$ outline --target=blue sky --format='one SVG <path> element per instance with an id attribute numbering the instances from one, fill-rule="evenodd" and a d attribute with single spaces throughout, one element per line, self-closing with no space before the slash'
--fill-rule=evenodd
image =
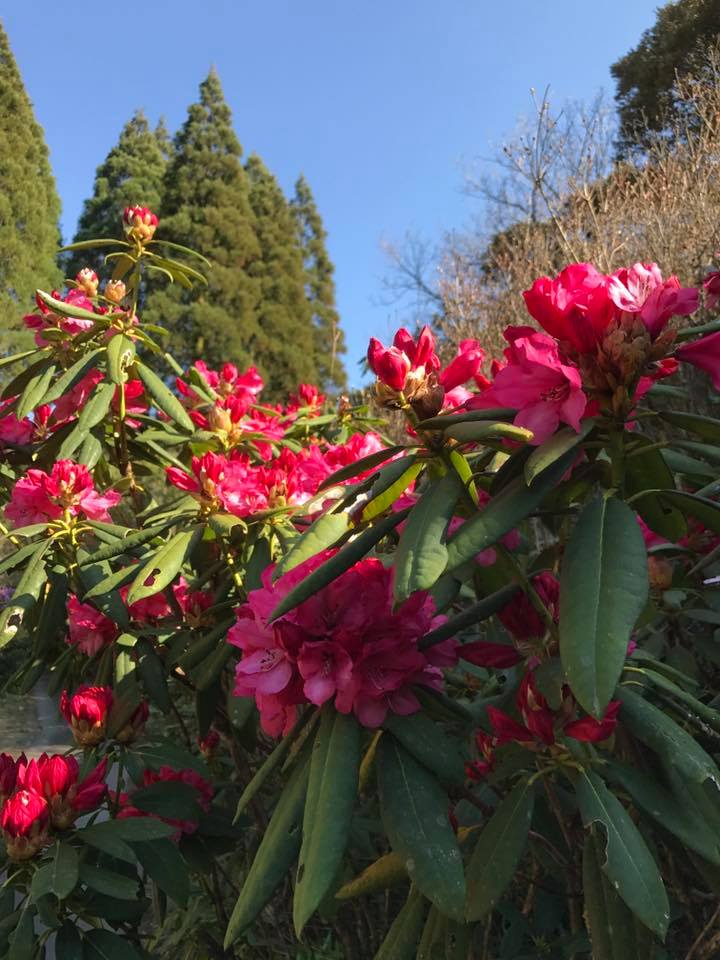
<path id="1" fill-rule="evenodd" d="M 5 0 L 2 17 L 39 120 L 44 127 L 63 204 L 63 230 L 71 236 L 83 201 L 91 190 L 94 172 L 134 109 L 141 106 L 154 122 L 161 113 L 174 131 L 212 63 L 218 70 L 245 152 L 258 151 L 288 191 L 301 170 L 310 181 L 329 232 L 329 249 L 336 266 L 338 301 L 349 345 L 347 364 L 352 382 L 360 380 L 356 361 L 364 352 L 369 335 L 387 336 L 403 318 L 402 308 L 383 301 L 382 277 L 388 270 L 380 242 L 401 240 L 408 229 L 432 238 L 478 214 L 477 205 L 462 193 L 463 168 L 475 157 L 484 156 L 530 107 L 529 90 L 550 85 L 553 100 L 588 98 L 601 87 L 612 90 L 609 65 L 638 41 L 642 31 L 653 23 L 656 0 L 605 0 L 599 5 L 572 0 L 209 0 L 126 0 L 104 4 L 82 0 Z"/>

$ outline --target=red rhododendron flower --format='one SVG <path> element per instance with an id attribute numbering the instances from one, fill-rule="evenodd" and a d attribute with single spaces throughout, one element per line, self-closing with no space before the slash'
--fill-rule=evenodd
<path id="1" fill-rule="evenodd" d="M 8 857 L 17 861 L 28 859 L 36 854 L 48 842 L 49 808 L 47 801 L 39 794 L 32 790 L 20 789 L 6 800 L 0 813 L 0 827 L 2 831 Z"/>
<path id="2" fill-rule="evenodd" d="M 106 686 L 96 686 L 82 685 L 71 695 L 67 690 L 63 691 L 60 701 L 60 710 L 65 719 L 71 727 L 76 742 L 81 746 L 93 746 L 99 743 L 105 738 L 108 715 L 113 703 L 112 690 Z"/>
<path id="3" fill-rule="evenodd" d="M 157 770 L 145 770 L 143 776 L 143 785 L 147 787 L 160 782 L 176 782 L 185 784 L 195 789 L 197 793 L 197 803 L 200 810 L 208 811 L 213 793 L 213 787 L 209 782 L 192 769 L 183 769 L 177 770 L 168 766 L 162 766 Z M 132 805 L 132 794 L 121 794 L 120 799 L 120 808 L 117 819 L 152 816 L 177 828 L 174 839 L 179 840 L 182 834 L 192 834 L 197 830 L 198 820 L 187 820 L 164 817 L 160 817 L 154 814 L 149 814 Z"/>
<path id="4" fill-rule="evenodd" d="M 68 634 L 66 642 L 88 656 L 94 656 L 113 641 L 118 636 L 118 629 L 115 623 L 91 605 L 80 602 L 77 597 L 71 596 L 67 602 L 68 622 Z"/>
<path id="5" fill-rule="evenodd" d="M 720 390 L 720 332 L 718 332 L 689 343 L 683 343 L 676 349 L 675 354 L 678 360 L 688 363 L 709 374 L 716 390 Z"/>
<path id="6" fill-rule="evenodd" d="M 31 469 L 16 483 L 5 511 L 6 516 L 18 526 L 60 519 L 66 512 L 70 516 L 83 515 L 90 519 L 105 521 L 111 520 L 108 510 L 119 502 L 121 494 L 110 490 L 101 495 L 95 490 L 92 477 L 86 466 L 66 459 L 55 463 L 50 474 L 38 469 Z"/>
<path id="7" fill-rule="evenodd" d="M 55 754 L 50 756 L 44 753 L 36 760 L 31 760 L 22 770 L 18 779 L 20 785 L 43 796 L 47 800 L 52 825 L 58 829 L 68 829 L 79 814 L 96 808 L 103 800 L 107 791 L 105 780 L 108 760 L 104 759 L 79 783 L 79 764 L 75 757 Z"/>
<path id="8" fill-rule="evenodd" d="M 510 668 L 522 660 L 522 656 L 512 645 L 478 641 L 464 644 L 458 648 L 458 655 L 460 659 L 481 667 L 500 669 Z"/>
<path id="9" fill-rule="evenodd" d="M 27 762 L 25 755 L 23 754 L 16 760 L 10 755 L 4 752 L 0 754 L 0 808 L 4 801 L 15 789 L 17 780 L 18 772 Z"/>
<path id="10" fill-rule="evenodd" d="M 420 651 L 417 640 L 445 619 L 434 616 L 434 604 L 429 595 L 419 591 L 397 609 L 393 610 L 392 573 L 378 559 L 364 559 L 287 615 L 268 625 L 269 615 L 283 596 L 331 554 L 325 553 L 306 562 L 272 583 L 272 566 L 263 573 L 263 588 L 250 592 L 247 603 L 237 611 L 237 621 L 228 634 L 228 641 L 244 651 L 236 670 L 235 695 L 255 696 L 264 730 L 277 736 L 293 724 L 295 705 L 310 702 L 318 705 L 332 700 L 339 712 L 353 712 L 364 725 L 377 728 L 389 711 L 402 714 L 418 711 L 420 705 L 411 688 L 416 684 L 439 688 L 442 684 L 442 668 L 457 662 L 454 640 Z"/>
<path id="11" fill-rule="evenodd" d="M 578 263 L 566 267 L 554 280 L 548 277 L 538 278 L 529 290 L 523 294 L 528 312 L 554 339 L 569 343 L 580 353 L 594 351 L 598 339 L 605 330 L 612 316 L 616 313 L 615 306 L 609 298 L 607 277 L 599 272 L 591 263 Z"/>
<path id="12" fill-rule="evenodd" d="M 525 593 L 519 593 L 497 613 L 499 619 L 516 640 L 526 641 L 540 638 L 545 635 L 547 628 L 546 622 L 535 608 Z M 559 582 L 553 574 L 546 570 L 531 579 L 532 585 L 546 608 L 557 624 L 559 616 Z"/>

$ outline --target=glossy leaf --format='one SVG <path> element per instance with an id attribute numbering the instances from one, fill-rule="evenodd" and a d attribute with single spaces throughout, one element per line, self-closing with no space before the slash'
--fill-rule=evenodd
<path id="1" fill-rule="evenodd" d="M 148 393 L 153 399 L 158 408 L 179 426 L 191 432 L 196 428 L 181 403 L 157 375 L 142 363 L 138 361 L 135 364 L 135 368 Z"/>
<path id="2" fill-rule="evenodd" d="M 674 484 L 674 477 L 659 449 L 652 447 L 650 440 L 636 438 L 644 446 L 650 448 L 627 458 L 625 472 L 626 493 L 631 496 L 642 491 L 672 488 Z M 687 534 L 687 525 L 681 511 L 657 494 L 639 497 L 635 505 L 641 517 L 653 531 L 674 543 Z"/>
<path id="3" fill-rule="evenodd" d="M 155 595 L 171 583 L 180 571 L 190 551 L 198 538 L 199 531 L 187 530 L 176 534 L 143 564 L 127 595 L 128 606 L 139 600 Z"/>
<path id="4" fill-rule="evenodd" d="M 51 403 L 67 393 L 92 369 L 96 367 L 99 356 L 104 351 L 100 348 L 96 348 L 80 358 L 59 377 L 45 395 L 44 402 Z"/>
<path id="5" fill-rule="evenodd" d="M 374 519 L 389 510 L 415 480 L 424 467 L 423 463 L 415 462 L 413 456 L 395 461 L 381 470 L 369 493 L 369 499 L 366 505 L 362 507 L 361 522 L 367 522 Z"/>
<path id="6" fill-rule="evenodd" d="M 448 734 L 443 726 L 432 719 L 425 713 L 421 712 L 407 716 L 388 714 L 383 725 L 410 754 L 444 783 L 461 786 L 465 778 L 463 757 L 459 741 Z"/>
<path id="7" fill-rule="evenodd" d="M 56 368 L 55 364 L 49 364 L 46 369 L 40 371 L 30 379 L 18 401 L 16 412 L 17 418 L 21 420 L 28 416 L 34 409 L 42 403 L 56 374 Z"/>
<path id="8" fill-rule="evenodd" d="M 584 709 L 595 717 L 602 716 L 611 698 L 623 667 L 632 630 L 645 605 L 649 589 L 646 547 L 633 511 L 621 501 L 614 498 L 597 498 L 584 507 L 566 549 L 561 573 L 559 630 L 561 658 L 571 690 Z"/>
<path id="9" fill-rule="evenodd" d="M 397 445 L 384 448 L 357 460 L 339 469 L 323 480 L 317 489 L 321 491 L 327 489 L 355 477 L 380 465 L 393 457 L 406 451 L 407 447 Z"/>
<path id="10" fill-rule="evenodd" d="M 354 716 L 341 714 L 327 707 L 323 712 L 313 746 L 303 824 L 303 839 L 299 856 L 297 878 L 293 904 L 293 915 L 296 934 L 300 937 L 305 924 L 318 907 L 328 891 L 340 866 L 347 843 L 357 794 L 360 759 L 360 729 Z"/>
<path id="11" fill-rule="evenodd" d="M 655 861 L 633 821 L 622 805 L 595 773 L 587 772 L 580 775 L 575 785 L 581 816 L 586 827 L 599 823 L 604 834 L 604 859 L 600 867 L 619 895 L 637 918 L 662 939 L 665 935 L 669 920 L 669 906 L 666 892 Z"/>
<path id="12" fill-rule="evenodd" d="M 36 603 L 47 580 L 45 564 L 45 555 L 52 542 L 48 540 L 43 540 L 36 548 L 30 557 L 10 600 L 8 604 L 0 614 L 0 649 L 13 639 L 27 614 Z"/>
<path id="13" fill-rule="evenodd" d="M 588 435 L 595 426 L 595 420 L 587 419 L 582 422 L 580 432 L 576 431 L 570 427 L 562 428 L 534 449 L 524 466 L 524 475 L 527 483 L 530 484 L 544 471 L 570 450 L 575 449 Z"/>
<path id="14" fill-rule="evenodd" d="M 527 780 L 518 784 L 500 803 L 483 829 L 468 866 L 467 879 L 468 886 L 465 913 L 467 921 L 480 920 L 492 910 L 510 883 L 525 849 L 534 807 L 534 789 Z"/>
<path id="15" fill-rule="evenodd" d="M 348 515 L 342 513 L 322 513 L 294 543 L 289 551 L 276 566 L 272 576 L 274 580 L 324 550 L 329 548 L 349 531 Z"/>
<path id="16" fill-rule="evenodd" d="M 180 906 L 186 906 L 190 892 L 190 880 L 188 868 L 172 839 L 155 839 L 155 840 L 132 843 L 132 848 L 145 872 L 164 892 Z M 182 812 L 177 815 L 182 819 Z M 174 783 L 176 787 L 181 785 Z"/>
<path id="17" fill-rule="evenodd" d="M 422 766 L 391 736 L 383 736 L 378 746 L 377 763 L 382 818 L 393 849 L 403 857 L 410 877 L 420 891 L 446 915 L 461 918 L 465 894 L 465 881 L 460 851 L 448 817 L 448 797 L 433 775 Z"/>

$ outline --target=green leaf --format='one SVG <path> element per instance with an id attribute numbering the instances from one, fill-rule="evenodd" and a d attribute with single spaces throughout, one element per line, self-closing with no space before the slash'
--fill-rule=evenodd
<path id="1" fill-rule="evenodd" d="M 534 807 L 534 788 L 528 780 L 518 784 L 498 805 L 492 816 L 483 829 L 468 866 L 467 882 L 468 886 L 465 914 L 469 922 L 482 919 L 493 909 L 511 881 L 525 849 Z"/>
<path id="2" fill-rule="evenodd" d="M 172 836 L 177 828 L 153 817 L 103 821 L 81 829 L 76 834 L 79 840 L 118 859 L 133 863 L 136 857 L 127 843 L 147 841 Z"/>
<path id="3" fill-rule="evenodd" d="M 43 291 L 38 289 L 35 295 L 54 313 L 66 317 L 91 320 L 95 323 L 98 319 L 98 314 L 79 307 L 77 305 L 60 300 Z"/>
<path id="4" fill-rule="evenodd" d="M 121 385 L 128 381 L 127 370 L 136 359 L 136 346 L 134 340 L 123 334 L 117 334 L 110 339 L 107 348 L 107 364 L 108 374 L 112 382 L 117 385 Z"/>
<path id="5" fill-rule="evenodd" d="M 545 497 L 553 488 L 574 460 L 575 450 L 570 450 L 549 467 L 528 487 L 523 477 L 519 477 L 512 481 L 472 518 L 464 523 L 460 529 L 448 542 L 448 570 L 452 570 L 463 563 L 472 559 L 483 550 L 493 545 L 537 508 Z"/>
<path id="6" fill-rule="evenodd" d="M 720 788 L 720 772 L 712 759 L 702 748 L 693 737 L 662 711 L 626 686 L 622 685 L 617 688 L 615 695 L 622 704 L 620 715 L 623 725 L 636 737 L 648 746 L 692 783 L 702 784 L 709 779 Z"/>
<path id="7" fill-rule="evenodd" d="M 583 509 L 566 549 L 561 572 L 559 633 L 561 659 L 573 694 L 584 709 L 597 718 L 602 716 L 612 696 L 623 667 L 632 630 L 646 603 L 649 588 L 646 549 L 640 528 L 631 509 L 615 498 L 596 498 Z"/>
<path id="8" fill-rule="evenodd" d="M 684 514 L 698 520 L 706 527 L 716 533 L 720 533 L 720 504 L 712 500 L 679 490 L 657 490 L 661 500 L 671 506 L 675 506 Z M 716 469 L 712 473 L 717 474 Z"/>
<path id="9" fill-rule="evenodd" d="M 602 870 L 604 856 L 601 843 L 597 835 L 589 834 L 586 838 L 583 854 L 583 869 L 584 919 L 591 939 L 593 960 L 651 960 L 654 951 L 652 935 L 634 916 L 617 894 Z"/>
<path id="10" fill-rule="evenodd" d="M 510 602 L 519 589 L 518 585 L 510 584 L 472 605 L 452 619 L 447 620 L 444 624 L 427 634 L 421 639 L 418 645 L 421 650 L 425 649 L 458 634 L 469 626 L 487 620 Z"/>
<path id="11" fill-rule="evenodd" d="M 374 519 L 389 510 L 395 502 L 410 486 L 424 467 L 424 463 L 415 462 L 412 456 L 393 462 L 378 473 L 377 478 L 369 492 L 369 500 L 363 508 L 361 514 L 361 522 L 367 522 Z"/>
<path id="12" fill-rule="evenodd" d="M 101 441 L 96 435 L 91 433 L 85 437 L 77 454 L 77 461 L 91 469 L 98 463 L 103 453 L 103 446 Z"/>
<path id="13" fill-rule="evenodd" d="M 179 426 L 191 432 L 195 429 L 192 421 L 180 402 L 157 375 L 142 363 L 138 361 L 135 364 L 135 368 L 147 391 L 153 399 L 157 407 Z"/>
<path id="14" fill-rule="evenodd" d="M 270 621 L 274 620 L 290 611 L 338 577 L 362 558 L 385 536 L 407 517 L 408 510 L 402 510 L 382 519 L 350 541 L 336 554 L 324 562 L 291 590 L 275 608 L 270 617 Z"/>
<path id="15" fill-rule="evenodd" d="M 122 554 L 132 552 L 136 546 L 140 546 L 160 535 L 177 522 L 178 518 L 174 517 L 164 522 L 141 530 L 135 530 L 128 528 L 126 536 L 95 551 L 85 559 L 81 561 L 80 566 L 84 566 L 110 559 Z M 94 521 L 88 521 L 90 526 L 94 526 Z"/>
<path id="16" fill-rule="evenodd" d="M 651 777 L 636 768 L 612 762 L 606 766 L 607 775 L 615 782 L 621 785 L 631 796 L 635 804 L 664 828 L 680 839 L 685 846 L 693 850 L 712 863 L 720 866 L 720 838 L 697 813 L 678 802 L 678 798 Z"/>
<path id="17" fill-rule="evenodd" d="M 159 816 L 185 820 L 197 820 L 199 816 L 199 808 L 198 803 L 199 795 L 197 789 L 189 784 L 175 781 L 171 782 L 158 782 L 134 791 L 132 795 L 133 806 L 148 813 L 155 814 Z"/>
<path id="18" fill-rule="evenodd" d="M 56 934 L 55 945 L 55 952 L 56 960 L 83 960 L 83 955 L 82 942 L 77 927 L 73 922 L 66 920 Z"/>
<path id="19" fill-rule="evenodd" d="M 527 483 L 531 484 L 535 478 L 567 452 L 577 447 L 587 436 L 595 426 L 595 420 L 586 418 L 581 424 L 580 433 L 569 427 L 562 428 L 534 449 L 524 466 L 524 475 Z"/>
<path id="20" fill-rule="evenodd" d="M 44 399 L 46 403 L 52 403 L 70 390 L 92 369 L 96 367 L 100 354 L 105 351 L 101 348 L 96 348 L 81 357 L 62 374 L 47 393 Z"/>
<path id="21" fill-rule="evenodd" d="M 244 883 L 228 924 L 223 947 L 228 950 L 232 945 L 254 921 L 290 868 L 297 856 L 301 845 L 301 830 L 310 766 L 309 762 L 301 757 L 291 774 L 281 794 Z"/>
<path id="22" fill-rule="evenodd" d="M 378 744 L 377 763 L 382 818 L 393 849 L 404 858 L 409 875 L 420 891 L 445 914 L 460 919 L 462 915 L 465 896 L 465 883 L 461 855 L 448 816 L 448 797 L 435 778 L 395 741 L 393 737 L 383 736 Z"/>
<path id="23" fill-rule="evenodd" d="M 82 409 L 78 421 L 78 427 L 82 430 L 88 431 L 105 419 L 115 393 L 116 387 L 114 383 L 101 383 Z"/>
<path id="24" fill-rule="evenodd" d="M 302 535 L 298 537 L 289 551 L 277 565 L 273 573 L 274 581 L 295 567 L 336 543 L 341 537 L 349 531 L 348 515 L 343 513 L 326 513 L 320 515 Z"/>
<path id="25" fill-rule="evenodd" d="M 47 368 L 39 372 L 29 380 L 17 404 L 16 413 L 17 419 L 22 420 L 38 406 L 42 403 L 55 376 L 57 367 L 51 363 Z"/>
<path id="26" fill-rule="evenodd" d="M 636 437 L 635 442 L 641 444 L 641 451 L 626 460 L 625 473 L 626 493 L 630 496 L 649 490 L 673 487 L 675 482 L 673 474 L 662 455 L 660 450 L 652 447 L 650 439 Z M 687 525 L 681 512 L 671 504 L 661 499 L 658 494 L 648 495 L 637 499 L 636 507 L 641 517 L 653 531 L 667 538 L 670 542 L 675 543 L 687 534 Z M 642 446 L 650 448 L 642 451 Z"/>
<path id="27" fill-rule="evenodd" d="M 157 839 L 145 842 L 133 842 L 132 847 L 141 865 L 150 878 L 172 899 L 181 907 L 186 906 L 190 892 L 190 881 L 188 868 L 174 842 L 169 839 Z M 176 782 L 174 786 L 180 786 Z M 178 815 L 182 818 L 182 812 Z"/>
<path id="28" fill-rule="evenodd" d="M 36 942 L 34 927 L 35 908 L 30 905 L 28 900 L 22 910 L 17 924 L 11 936 L 11 944 L 6 960 L 32 960 L 35 953 Z"/>
<path id="29" fill-rule="evenodd" d="M 402 446 L 397 445 L 384 448 L 357 460 L 339 469 L 324 480 L 318 487 L 318 492 L 342 483 L 347 480 L 355 477 L 378 466 L 396 455 L 404 453 L 409 448 Z"/>
<path id="30" fill-rule="evenodd" d="M 84 947 L 83 960 L 142 960 L 141 954 L 129 940 L 105 929 L 94 929 L 84 934 Z"/>
<path id="31" fill-rule="evenodd" d="M 41 352 L 36 360 L 28 366 L 22 369 L 7 383 L 3 387 L 1 397 L 5 400 L 9 400 L 14 398 L 22 393 L 30 380 L 39 374 L 41 375 L 47 368 L 50 358 L 47 353 Z"/>
<path id="32" fill-rule="evenodd" d="M 393 922 L 380 948 L 376 954 L 374 960 L 417 960 L 417 947 L 424 918 L 427 902 L 420 893 L 417 888 L 413 886 L 404 905 Z"/>
<path id="33" fill-rule="evenodd" d="M 47 581 L 44 556 L 51 544 L 51 540 L 45 540 L 37 545 L 26 566 L 17 584 L 10 602 L 0 614 L 0 649 L 8 643 L 16 634 L 29 610 L 36 604 L 41 592 Z"/>
<path id="34" fill-rule="evenodd" d="M 704 440 L 716 444 L 720 443 L 720 420 L 692 413 L 672 411 L 660 411 L 661 418 L 671 424 L 696 434 Z"/>
<path id="35" fill-rule="evenodd" d="M 458 740 L 450 736 L 442 725 L 432 719 L 424 712 L 406 716 L 401 716 L 389 713 L 383 725 L 408 752 L 428 770 L 436 775 L 441 782 L 461 786 L 465 780 L 464 761 Z"/>
<path id="36" fill-rule="evenodd" d="M 14 569 L 37 551 L 40 544 L 36 541 L 27 544 L 8 555 L 0 564 L 0 573 L 5 573 Z M 17 532 L 13 530 L 12 535 L 17 537 Z M 43 529 L 47 529 L 47 525 L 40 525 Z"/>
<path id="37" fill-rule="evenodd" d="M 140 892 L 139 881 L 137 877 L 131 877 L 95 866 L 88 863 L 81 863 L 79 870 L 79 878 L 87 887 L 102 894 L 124 900 L 137 900 Z"/>
<path id="38" fill-rule="evenodd" d="M 451 438 L 461 443 L 472 442 L 481 442 L 487 439 L 507 439 L 517 442 L 527 442 L 533 438 L 533 431 L 501 421 L 497 422 L 467 422 L 460 422 L 447 427 L 444 432 L 445 437 Z"/>
<path id="39" fill-rule="evenodd" d="M 433 429 L 444 429 L 456 423 L 468 422 L 510 420 L 514 418 L 518 411 L 512 408 L 496 408 L 492 409 L 471 411 L 467 410 L 462 410 L 452 414 L 444 414 L 420 422 L 417 427 L 422 430 Z"/>
<path id="40" fill-rule="evenodd" d="M 127 597 L 128 606 L 139 600 L 155 595 L 171 583 L 180 571 L 188 555 L 202 532 L 197 530 L 186 530 L 176 534 L 145 562 L 129 590 Z"/>
<path id="41" fill-rule="evenodd" d="M 354 717 L 325 708 L 313 746 L 303 824 L 303 838 L 299 857 L 297 877 L 293 903 L 293 916 L 296 935 L 300 937 L 305 924 L 323 900 L 339 869 L 347 843 L 357 794 L 360 759 L 360 729 Z"/>
<path id="42" fill-rule="evenodd" d="M 74 889 L 78 881 L 79 875 L 79 860 L 77 852 L 70 844 L 57 841 L 52 854 L 50 887 L 50 891 L 61 900 L 66 899 Z"/>
<path id="43" fill-rule="evenodd" d="M 580 775 L 575 786 L 581 817 L 586 828 L 600 822 L 605 836 L 604 862 L 600 866 L 611 884 L 632 912 L 651 930 L 663 940 L 669 923 L 669 906 L 666 892 L 656 864 L 642 837 L 626 810 L 595 773 L 587 772 Z"/>
<path id="44" fill-rule="evenodd" d="M 442 574 L 447 565 L 447 549 L 444 539 L 458 499 L 464 488 L 455 470 L 450 470 L 441 479 L 433 481 L 410 511 L 395 554 L 394 599 L 396 604 L 400 604 L 416 591 L 430 589 Z"/>

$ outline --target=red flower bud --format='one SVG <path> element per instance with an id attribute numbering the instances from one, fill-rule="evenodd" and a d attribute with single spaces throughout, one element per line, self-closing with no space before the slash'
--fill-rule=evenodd
<path id="1" fill-rule="evenodd" d="M 15 789 L 19 768 L 20 770 L 27 762 L 25 755 L 23 753 L 16 761 L 11 755 L 4 753 L 0 753 L 0 807 L 4 801 Z"/>
<path id="2" fill-rule="evenodd" d="M 146 207 L 136 206 L 125 208 L 122 218 L 123 229 L 127 237 L 135 239 L 142 243 L 150 241 L 153 237 L 159 221 L 156 215 Z"/>
<path id="3" fill-rule="evenodd" d="M 45 799 L 33 790 L 21 789 L 6 800 L 0 815 L 0 826 L 2 830 L 8 856 L 13 860 L 25 860 L 35 855 L 48 840 L 49 808 Z"/>
<path id="4" fill-rule="evenodd" d="M 108 687 L 89 686 L 83 685 L 71 696 L 66 689 L 61 695 L 60 706 L 61 713 L 70 725 L 76 742 L 83 747 L 93 746 L 105 739 L 107 719 L 113 700 L 112 690 Z"/>

